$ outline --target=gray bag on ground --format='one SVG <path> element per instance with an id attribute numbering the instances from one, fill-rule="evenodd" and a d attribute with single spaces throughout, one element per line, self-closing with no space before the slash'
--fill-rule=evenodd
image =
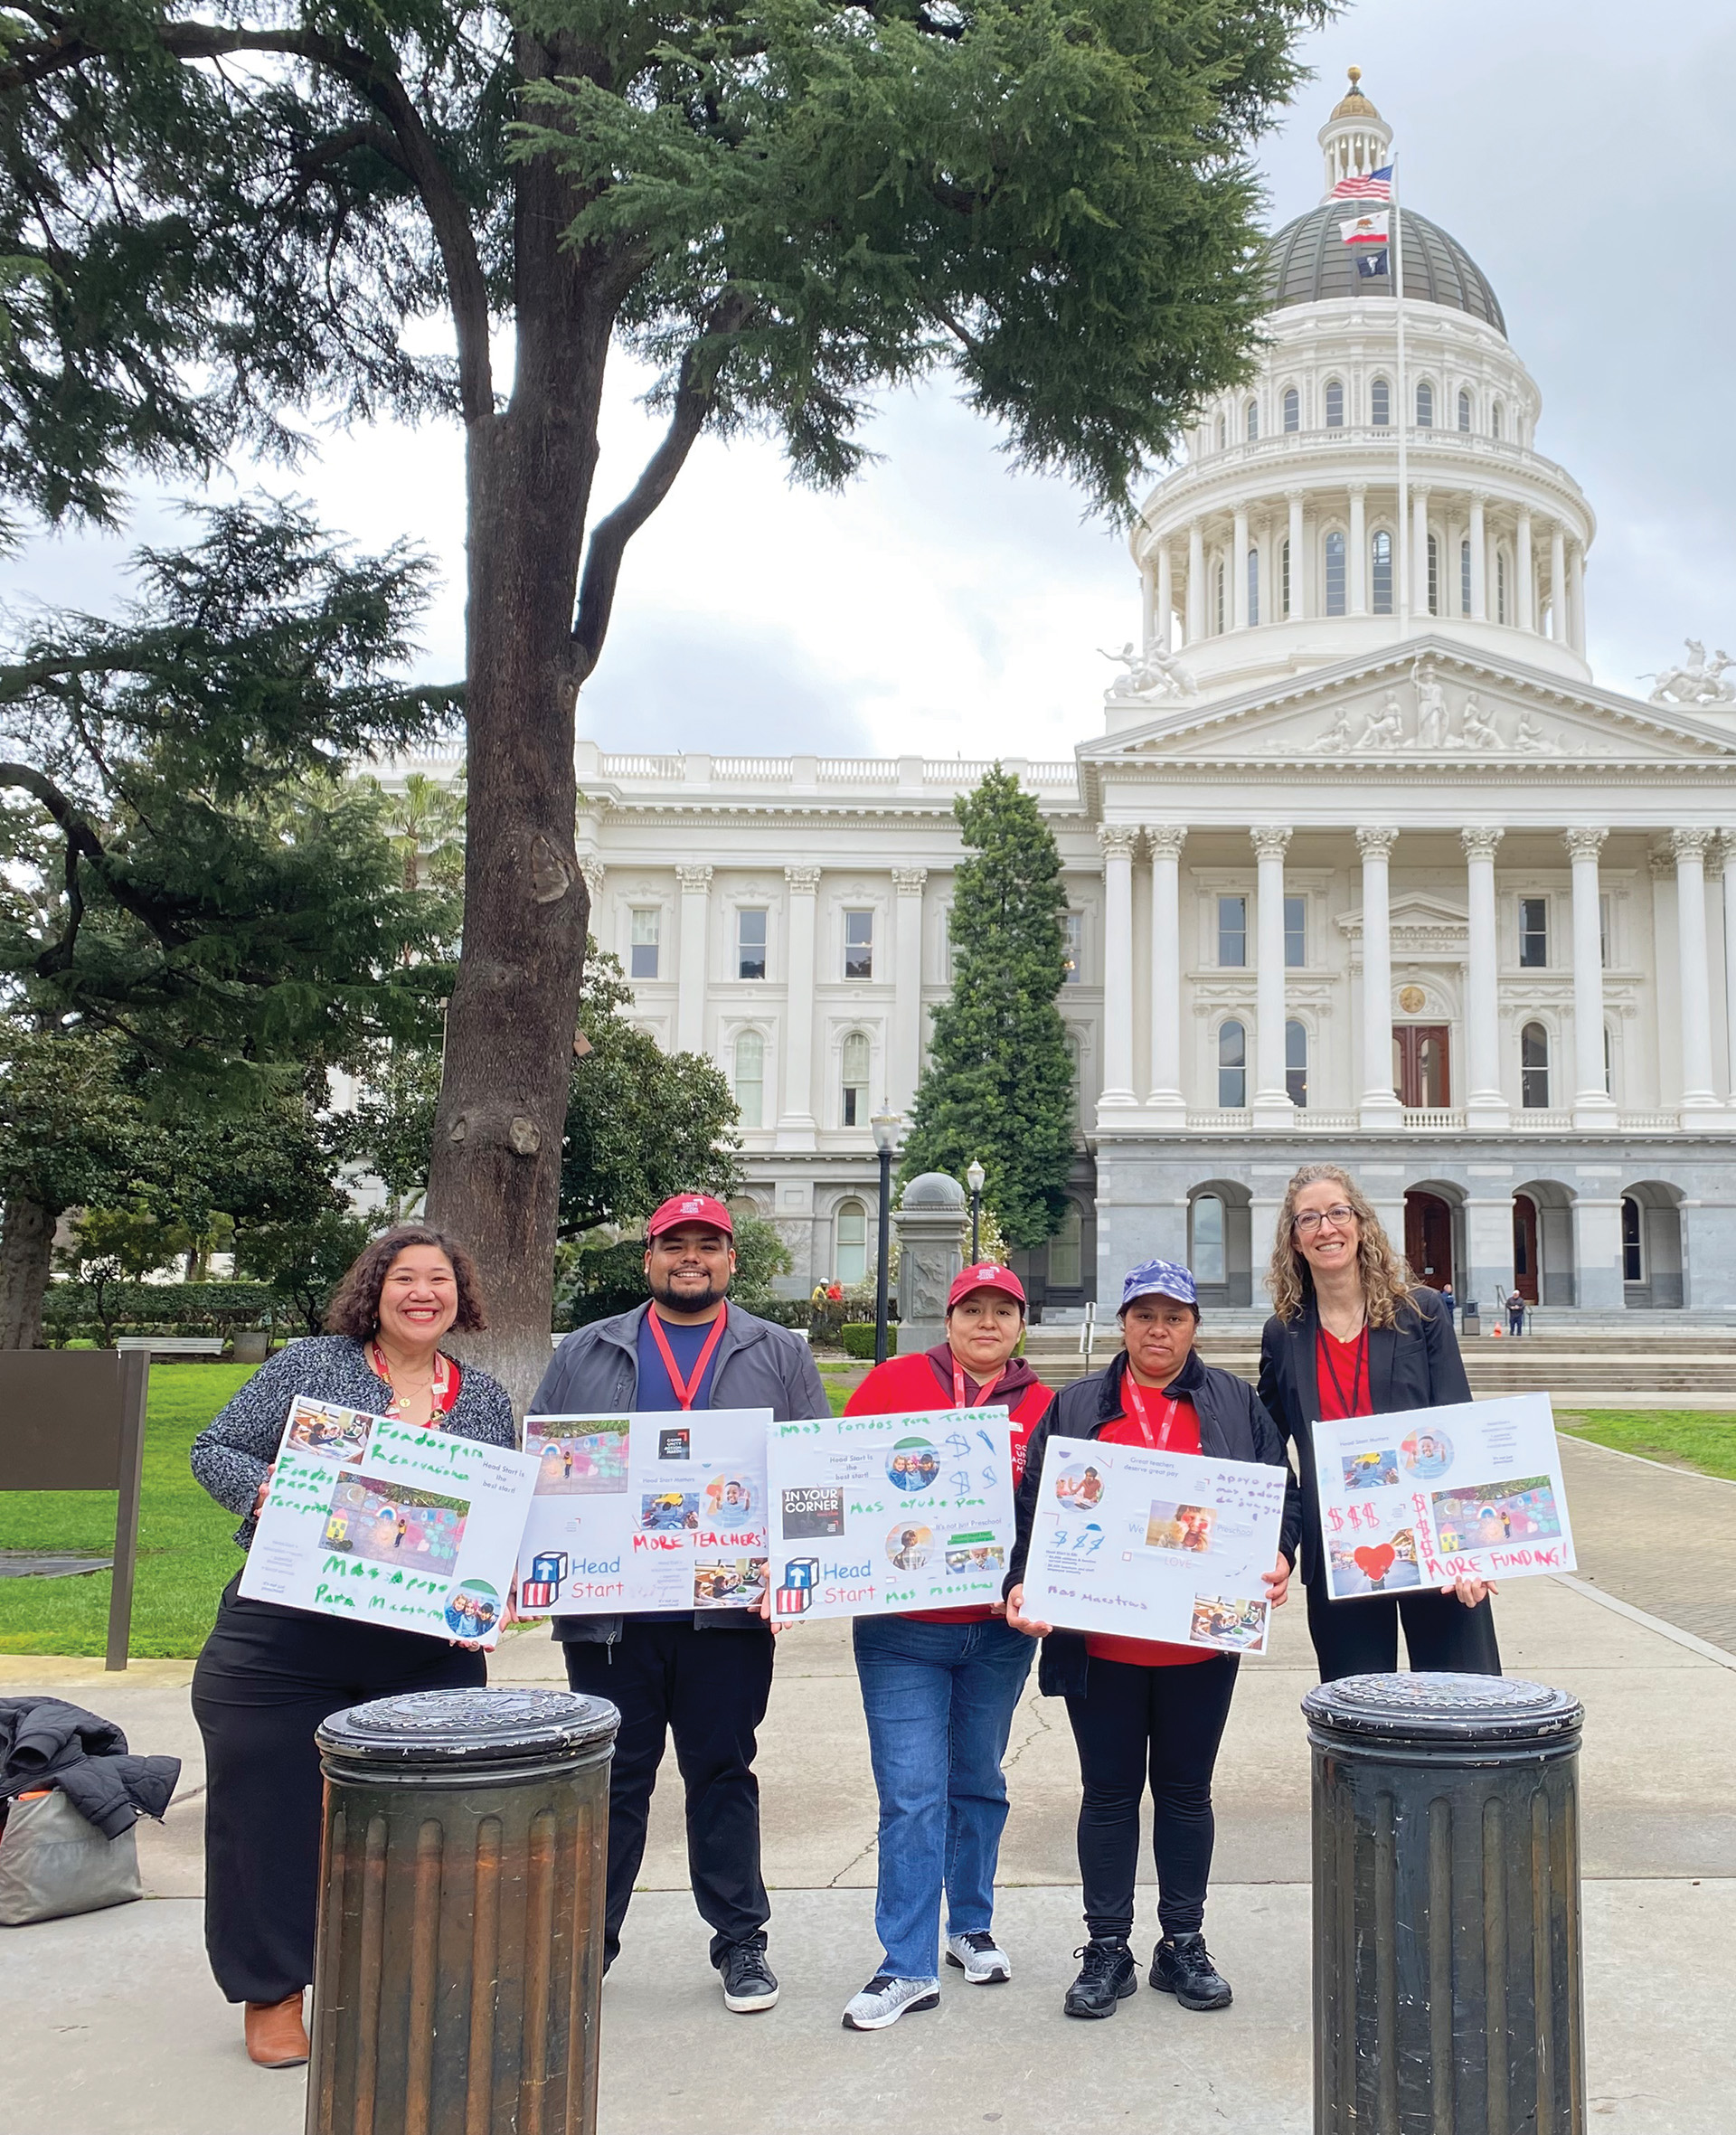
<path id="1" fill-rule="evenodd" d="M 106 1838 L 56 1788 L 31 1798 L 13 1800 L 0 1834 L 0 1925 L 14 1926 L 101 1909 L 139 1899 L 143 1895 L 134 1828 Z"/>

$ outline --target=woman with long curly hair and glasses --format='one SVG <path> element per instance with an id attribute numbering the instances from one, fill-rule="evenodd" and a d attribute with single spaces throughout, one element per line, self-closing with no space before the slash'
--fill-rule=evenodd
<path id="1" fill-rule="evenodd" d="M 481 1686 L 487 1672 L 480 1649 L 376 1623 L 352 1622 L 240 1595 L 238 1574 L 226 1590 L 193 1677 L 192 1702 L 207 1757 L 205 1942 L 216 1980 L 231 2002 L 243 2002 L 249 2056 L 264 2067 L 295 2066 L 308 2059 L 303 1996 L 313 1977 L 323 1786 L 314 1730 L 334 1712 L 387 1694 Z M 242 1519 L 235 1539 L 244 1551 L 250 1545 L 293 1403 L 299 1395 L 508 1448 L 517 1441 L 506 1391 L 476 1366 L 462 1366 L 440 1346 L 449 1332 L 479 1330 L 487 1325 L 476 1270 L 464 1248 L 434 1228 L 411 1223 L 392 1229 L 367 1245 L 337 1286 L 326 1316 L 327 1335 L 289 1343 L 250 1380 L 193 1444 L 193 1473 L 213 1498 Z"/>
<path id="2" fill-rule="evenodd" d="M 1370 1203 L 1347 1172 L 1330 1164 L 1312 1164 L 1294 1173 L 1279 1213 L 1269 1280 L 1274 1310 L 1262 1333 L 1259 1398 L 1295 1450 L 1305 1506 L 1301 1545 L 1308 1622 L 1323 1680 L 1395 1669 L 1401 1621 L 1412 1669 L 1499 1675 L 1501 1668 L 1487 1583 L 1469 1577 L 1435 1592 L 1423 1589 L 1333 1601 L 1321 1527 L 1313 1435 L 1315 1422 L 1467 1403 L 1472 1398 L 1450 1318 L 1434 1290 L 1415 1283 Z"/>

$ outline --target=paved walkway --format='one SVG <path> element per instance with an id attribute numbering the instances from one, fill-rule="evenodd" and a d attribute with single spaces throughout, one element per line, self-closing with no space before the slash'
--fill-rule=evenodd
<path id="1" fill-rule="evenodd" d="M 1736 1656 L 1736 1483 L 1651 1462 L 1562 1433 L 1560 1441 L 1581 1579 Z"/>

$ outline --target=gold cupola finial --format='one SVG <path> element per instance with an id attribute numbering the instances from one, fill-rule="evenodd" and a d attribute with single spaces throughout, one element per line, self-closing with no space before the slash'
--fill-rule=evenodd
<path id="1" fill-rule="evenodd" d="M 1379 118 L 1379 115 L 1374 106 L 1361 90 L 1362 70 L 1354 65 L 1348 69 L 1349 88 L 1330 116 L 1333 120 L 1349 117 Z"/>

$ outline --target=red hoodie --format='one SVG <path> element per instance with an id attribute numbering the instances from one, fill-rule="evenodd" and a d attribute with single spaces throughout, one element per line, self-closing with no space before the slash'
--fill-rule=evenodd
<path id="1" fill-rule="evenodd" d="M 917 1413 L 954 1405 L 953 1355 L 944 1343 L 929 1351 L 894 1358 L 876 1366 L 851 1394 L 844 1412 L 849 1415 Z M 1022 1478 L 1028 1439 L 1053 1399 L 1053 1391 L 1043 1384 L 1022 1358 L 1012 1358 L 990 1391 L 990 1403 L 1006 1403 L 1010 1414 L 1014 1490 Z M 943 1610 L 907 1612 L 913 1621 L 971 1622 L 991 1620 L 995 1612 L 985 1604 Z M 981 1398 L 979 1383 L 967 1372 L 964 1378 L 966 1405 L 976 1405 Z"/>

